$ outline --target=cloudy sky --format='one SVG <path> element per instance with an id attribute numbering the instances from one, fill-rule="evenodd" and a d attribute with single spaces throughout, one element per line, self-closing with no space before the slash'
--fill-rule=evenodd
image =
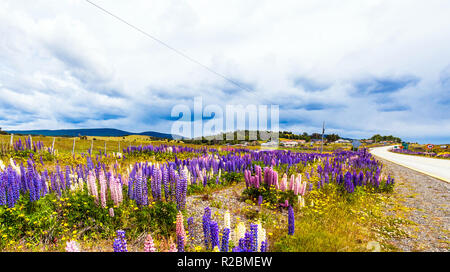
<path id="1" fill-rule="evenodd" d="M 320 132 L 322 121 L 326 122 L 327 132 L 347 137 L 365 138 L 377 133 L 425 143 L 450 143 L 450 1 L 379 0 L 355 1 L 315 0 L 290 1 L 236 0 L 159 0 L 131 1 L 96 0 L 92 1 L 240 85 L 242 89 L 181 56 L 82 0 L 41 1 L 17 0 L 0 0 L 0 126 L 4 129 L 49 129 L 110 127 L 136 132 L 151 130 L 170 133 L 173 122 L 170 109 L 175 105 L 193 106 L 194 97 L 201 96 L 204 105 L 217 104 L 225 109 L 225 105 L 244 104 L 280 105 L 280 129 L 298 132 Z"/>

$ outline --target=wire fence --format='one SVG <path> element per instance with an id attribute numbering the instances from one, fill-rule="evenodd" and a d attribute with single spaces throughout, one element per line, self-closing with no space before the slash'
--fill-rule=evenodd
<path id="1" fill-rule="evenodd" d="M 116 137 L 94 137 L 90 136 L 80 137 L 64 137 L 42 136 L 20 135 L 0 135 L 0 153 L 5 154 L 14 150 L 15 150 L 15 145 L 20 141 L 24 146 L 27 140 L 31 142 L 31 150 L 39 142 L 43 145 L 43 149 L 50 152 L 54 151 L 60 153 L 70 153 L 74 154 L 87 153 L 91 150 L 91 154 L 108 153 L 122 153 L 123 149 L 130 146 L 143 145 L 158 142 L 164 143 L 164 141 L 158 141 L 142 138 Z"/>

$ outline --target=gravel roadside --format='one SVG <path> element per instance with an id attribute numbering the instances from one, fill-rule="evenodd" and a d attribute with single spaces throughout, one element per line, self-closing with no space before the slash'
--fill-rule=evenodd
<path id="1" fill-rule="evenodd" d="M 448 252 L 450 243 L 450 211 L 449 207 L 450 199 L 450 184 L 413 170 L 377 157 L 377 159 L 383 163 L 385 173 L 390 174 L 395 177 L 395 188 L 394 201 L 406 207 L 406 218 L 412 222 L 410 224 L 403 226 L 405 232 L 409 234 L 408 237 L 392 238 L 390 242 L 401 251 L 417 251 Z"/>

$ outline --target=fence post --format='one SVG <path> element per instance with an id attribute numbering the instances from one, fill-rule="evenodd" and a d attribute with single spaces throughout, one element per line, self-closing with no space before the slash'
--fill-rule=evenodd
<path id="1" fill-rule="evenodd" d="M 91 139 L 91 146 L 90 151 L 92 155 L 93 147 L 93 139 Z"/>
<path id="2" fill-rule="evenodd" d="M 104 143 L 104 152 L 106 156 L 106 140 Z"/>
<path id="3" fill-rule="evenodd" d="M 55 136 L 53 139 L 51 151 L 52 151 L 52 155 L 54 152 L 54 148 L 55 140 Z"/>
<path id="4" fill-rule="evenodd" d="M 120 140 L 118 143 L 118 153 L 120 153 Z"/>
<path id="5" fill-rule="evenodd" d="M 13 138 L 14 134 L 11 134 L 10 145 L 13 146 Z"/>
<path id="6" fill-rule="evenodd" d="M 76 138 L 74 138 L 73 147 L 72 154 L 74 154 L 75 146 L 75 142 Z"/>

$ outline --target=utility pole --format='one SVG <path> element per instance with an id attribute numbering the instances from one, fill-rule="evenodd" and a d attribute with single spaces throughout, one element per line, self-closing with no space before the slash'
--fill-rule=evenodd
<path id="1" fill-rule="evenodd" d="M 323 153 L 323 146 L 324 136 L 325 126 L 325 122 L 323 122 L 322 136 L 321 145 L 321 153 Z"/>

